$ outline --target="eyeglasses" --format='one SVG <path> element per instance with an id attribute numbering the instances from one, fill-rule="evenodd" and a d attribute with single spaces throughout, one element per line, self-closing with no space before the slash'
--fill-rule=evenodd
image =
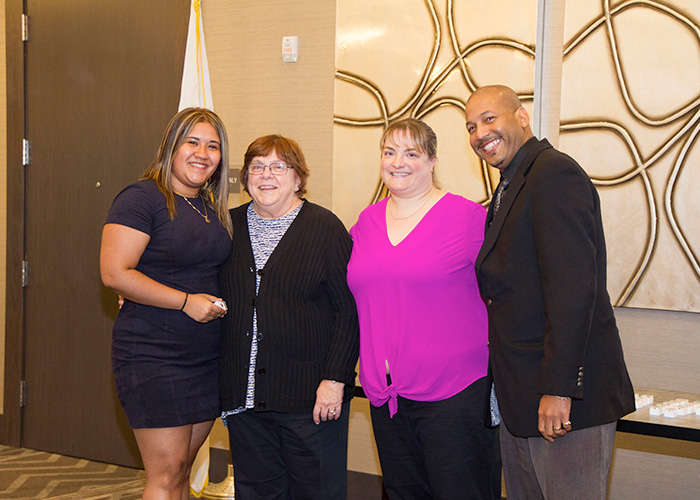
<path id="1" fill-rule="evenodd" d="M 248 164 L 247 169 L 249 174 L 254 175 L 262 175 L 266 167 L 270 169 L 270 171 L 273 175 L 280 176 L 286 175 L 288 169 L 292 169 L 295 168 L 284 163 L 279 161 L 267 165 L 257 162 Z"/>

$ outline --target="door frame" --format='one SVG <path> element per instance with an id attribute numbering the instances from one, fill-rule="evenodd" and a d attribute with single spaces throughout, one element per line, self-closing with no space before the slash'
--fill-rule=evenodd
<path id="1" fill-rule="evenodd" d="M 20 406 L 20 384 L 24 377 L 24 344 L 23 340 L 24 310 L 24 291 L 22 285 L 22 262 L 24 258 L 25 222 L 26 205 L 25 194 L 25 169 L 22 165 L 22 154 L 21 147 L 26 128 L 26 113 L 24 83 L 25 65 L 25 43 L 21 38 L 21 18 L 24 7 L 24 0 L 5 0 L 7 117 L 7 136 L 6 147 L 7 169 L 7 208 L 6 297 L 4 403 L 3 412 L 0 416 L 0 444 L 17 447 L 21 446 L 22 410 Z"/>

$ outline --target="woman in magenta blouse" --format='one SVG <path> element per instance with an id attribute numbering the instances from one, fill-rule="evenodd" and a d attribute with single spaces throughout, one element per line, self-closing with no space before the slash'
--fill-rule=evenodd
<path id="1" fill-rule="evenodd" d="M 484 415 L 488 390 L 486 380 L 488 357 L 486 309 L 479 294 L 473 265 L 483 240 L 486 211 L 481 205 L 436 188 L 435 175 L 437 140 L 434 131 L 421 120 L 405 119 L 389 125 L 381 140 L 381 176 L 391 196 L 364 210 L 350 233 L 353 239 L 353 249 L 348 268 L 348 283 L 357 303 L 360 325 L 360 382 L 371 404 L 371 417 L 384 479 L 384 486 L 389 498 L 431 499 L 500 498 L 501 469 L 496 430 L 484 427 Z"/>

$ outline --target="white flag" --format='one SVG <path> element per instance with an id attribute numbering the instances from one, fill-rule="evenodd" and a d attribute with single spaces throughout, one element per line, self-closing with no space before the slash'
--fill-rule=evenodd
<path id="1" fill-rule="evenodd" d="M 199 107 L 213 110 L 213 103 L 201 12 L 201 0 L 192 0 L 191 5 L 188 32 L 179 106 L 178 111 L 190 107 Z M 208 475 L 210 459 L 210 442 L 208 437 L 198 452 L 193 464 L 190 479 L 190 492 L 199 499 L 208 482 Z"/>
<path id="2" fill-rule="evenodd" d="M 191 4 L 188 33 L 181 89 L 181 96 L 178 111 L 188 107 L 200 107 L 209 109 L 213 111 L 213 103 L 211 89 L 202 18 L 201 13 L 201 0 L 192 0 Z"/>
<path id="3" fill-rule="evenodd" d="M 196 498 L 200 498 L 204 489 L 206 488 L 209 482 L 210 448 L 210 438 L 208 437 L 199 450 L 192 467 L 190 478 L 190 491 Z"/>

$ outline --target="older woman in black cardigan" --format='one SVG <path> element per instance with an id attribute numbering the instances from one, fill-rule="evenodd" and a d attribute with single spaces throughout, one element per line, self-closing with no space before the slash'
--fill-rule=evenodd
<path id="1" fill-rule="evenodd" d="M 231 254 L 220 272 L 221 293 L 229 307 L 222 331 L 220 388 L 223 420 L 228 427 L 237 498 L 269 498 L 342 499 L 346 497 L 346 475 L 349 402 L 352 397 L 359 343 L 356 307 L 346 281 L 346 269 L 353 243 L 340 220 L 329 211 L 302 198 L 309 172 L 302 152 L 296 141 L 277 135 L 260 137 L 251 143 L 245 155 L 241 183 L 253 201 L 231 210 L 234 235 Z"/>

